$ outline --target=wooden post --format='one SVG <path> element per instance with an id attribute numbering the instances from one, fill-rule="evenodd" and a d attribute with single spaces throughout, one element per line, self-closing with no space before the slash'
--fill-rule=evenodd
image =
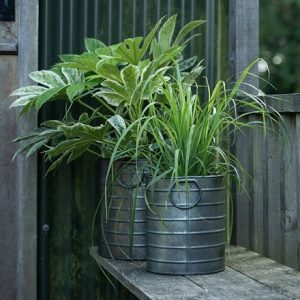
<path id="1" fill-rule="evenodd" d="M 237 78 L 241 71 L 254 60 L 259 57 L 259 0 L 254 0 L 250 1 L 244 0 L 230 0 L 229 19 L 229 25 L 230 29 L 229 36 L 230 41 L 229 46 L 230 71 L 233 78 Z M 249 77 L 248 82 L 258 87 L 259 83 L 257 78 Z"/>
<path id="2" fill-rule="evenodd" d="M 242 71 L 253 61 L 259 56 L 259 0 L 254 0 L 250 1 L 244 0 L 230 0 L 229 5 L 229 48 L 230 76 L 233 82 L 237 79 Z M 252 243 L 251 238 L 253 215 L 253 208 L 257 203 L 252 202 L 246 194 L 242 194 L 233 187 L 234 203 L 234 227 L 233 242 L 244 247 L 251 248 Z M 246 131 L 247 136 L 239 133 L 235 138 L 236 144 L 232 147 L 232 151 L 238 158 L 250 174 L 252 167 L 251 155 L 252 147 L 251 143 L 252 139 L 250 131 Z M 256 87 L 260 85 L 257 77 L 252 76 L 248 76 L 246 82 Z M 251 196 L 251 185 L 247 182 L 246 187 Z M 249 88 L 252 94 L 254 92 L 252 88 Z"/>
<path id="3" fill-rule="evenodd" d="M 26 160 L 24 156 L 20 156 L 17 160 L 16 164 L 17 172 L 16 176 L 17 204 L 17 276 L 16 280 L 17 292 L 17 300 L 32 300 L 36 299 L 37 279 L 37 217 L 37 160 L 36 156 Z M 29 73 L 38 69 L 38 0 L 21 0 L 19 4 L 18 64 L 18 85 L 22 86 L 30 84 Z M 30 115 L 23 117 L 16 121 L 17 125 L 17 136 L 23 135 L 36 128 L 37 122 L 37 116 L 35 112 Z"/>

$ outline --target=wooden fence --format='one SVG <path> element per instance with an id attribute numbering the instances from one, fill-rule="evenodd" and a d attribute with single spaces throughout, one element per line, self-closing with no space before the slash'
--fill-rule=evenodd
<path id="1" fill-rule="evenodd" d="M 280 95 L 281 101 L 274 101 L 271 97 L 267 97 L 266 101 L 281 113 L 286 132 L 285 137 L 278 134 L 270 133 L 266 136 L 257 130 L 247 130 L 237 135 L 236 144 L 236 154 L 252 178 L 246 184 L 247 193 L 237 192 L 235 207 L 235 235 L 236 243 L 294 268 L 300 269 L 300 94 Z"/>

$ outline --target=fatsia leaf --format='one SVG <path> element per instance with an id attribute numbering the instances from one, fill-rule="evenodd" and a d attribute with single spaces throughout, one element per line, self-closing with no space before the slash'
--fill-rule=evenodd
<path id="1" fill-rule="evenodd" d="M 175 46 L 180 45 L 187 35 L 193 30 L 197 27 L 201 25 L 206 22 L 203 20 L 195 20 L 186 24 L 179 32 L 174 42 L 173 46 Z"/>
<path id="2" fill-rule="evenodd" d="M 154 59 L 156 59 L 161 53 L 161 49 L 158 43 L 156 38 L 154 38 L 151 43 L 150 53 L 152 53 Z"/>
<path id="3" fill-rule="evenodd" d="M 95 49 L 95 54 L 100 57 L 103 56 L 111 56 L 112 52 L 111 54 L 111 48 L 109 47 L 102 47 L 104 48 L 99 48 Z"/>
<path id="4" fill-rule="evenodd" d="M 15 107 L 25 106 L 30 103 L 34 101 L 38 96 L 36 95 L 26 95 L 28 96 L 23 96 L 14 101 L 10 106 L 10 108 Z"/>
<path id="5" fill-rule="evenodd" d="M 36 108 L 39 109 L 47 102 L 51 100 L 54 100 L 54 97 L 65 87 L 57 87 L 48 90 L 39 96 L 38 97 L 36 100 L 35 105 Z"/>
<path id="6" fill-rule="evenodd" d="M 124 120 L 120 115 L 116 115 L 111 117 L 106 121 L 108 122 L 113 126 L 120 135 L 124 134 L 123 133 L 126 129 L 126 125 Z"/>
<path id="7" fill-rule="evenodd" d="M 143 38 L 141 37 L 135 37 L 137 38 L 133 38 L 125 39 L 124 42 L 120 43 L 118 47 L 115 49 L 114 54 L 118 57 L 122 58 L 123 60 L 132 64 L 137 65 L 141 59 L 143 54 L 143 51 L 141 45 Z"/>
<path id="8" fill-rule="evenodd" d="M 125 86 L 115 81 L 111 80 L 104 80 L 101 85 L 104 87 L 109 89 L 117 94 L 118 94 L 125 100 L 128 96 Z"/>
<path id="9" fill-rule="evenodd" d="M 79 95 L 84 91 L 85 85 L 84 83 L 76 83 L 72 85 L 71 84 L 68 88 L 67 86 L 66 92 L 68 97 L 71 102 L 73 101 L 75 97 Z"/>
<path id="10" fill-rule="evenodd" d="M 75 59 L 79 57 L 79 55 L 69 54 L 62 54 L 64 55 L 59 55 L 60 60 L 63 62 L 71 62 L 75 60 Z"/>
<path id="11" fill-rule="evenodd" d="M 42 124 L 41 122 L 41 126 L 44 126 L 50 128 L 57 128 L 58 126 L 62 124 L 62 122 L 58 120 L 46 120 L 48 121 L 44 121 Z"/>
<path id="12" fill-rule="evenodd" d="M 202 66 L 202 62 L 204 61 L 200 61 L 192 70 L 183 77 L 183 82 L 186 84 L 193 84 L 197 78 L 201 75 L 205 68 Z"/>
<path id="13" fill-rule="evenodd" d="M 68 84 L 71 85 L 74 83 L 81 82 L 84 80 L 82 71 L 80 71 L 75 68 L 68 68 L 62 67 L 61 70 L 66 79 Z"/>
<path id="14" fill-rule="evenodd" d="M 84 124 L 88 124 L 90 121 L 90 119 L 88 113 L 84 112 L 86 113 L 82 113 L 79 118 L 79 122 Z"/>
<path id="15" fill-rule="evenodd" d="M 138 64 L 142 59 L 149 47 L 162 20 L 163 19 L 160 19 L 150 32 L 144 39 L 141 37 L 126 39 L 121 43 L 118 45 L 114 51 L 114 55 L 121 58 L 125 61 L 130 63 L 134 65 L 138 65 Z"/>
<path id="16" fill-rule="evenodd" d="M 91 143 L 87 141 L 81 143 L 74 148 L 69 155 L 68 160 L 67 158 L 67 163 L 69 163 L 74 160 L 76 159 L 85 153 L 88 149 Z"/>
<path id="17" fill-rule="evenodd" d="M 99 48 L 103 48 L 107 46 L 102 42 L 101 41 L 94 38 L 85 38 L 85 46 L 87 51 L 90 52 L 95 53 L 95 50 Z"/>
<path id="18" fill-rule="evenodd" d="M 48 150 L 45 152 L 47 157 L 49 158 L 57 156 L 61 154 L 64 154 L 71 150 L 72 147 L 76 146 L 76 144 L 82 140 L 79 138 L 75 138 L 77 139 L 70 139 L 61 141 L 60 143 L 52 147 Z"/>
<path id="19" fill-rule="evenodd" d="M 172 38 L 174 33 L 174 29 L 175 29 L 177 15 L 176 14 L 167 19 L 167 20 L 162 26 L 159 32 L 158 37 L 158 43 L 161 48 L 163 51 L 168 49 L 170 47 Z"/>
<path id="20" fill-rule="evenodd" d="M 61 77 L 59 75 L 52 71 L 42 70 L 43 71 L 38 71 L 32 72 L 29 76 L 32 80 L 36 82 L 46 86 L 50 88 L 56 88 L 60 87 L 65 86 L 65 84 Z"/>
<path id="21" fill-rule="evenodd" d="M 121 72 L 121 76 L 122 80 L 123 81 L 127 91 L 128 95 L 132 95 L 137 85 L 138 80 L 139 76 L 139 70 L 138 66 L 128 65 L 128 66 L 124 68 Z"/>
<path id="22" fill-rule="evenodd" d="M 36 143 L 31 147 L 30 148 L 27 152 L 26 157 L 27 158 L 32 155 L 47 144 L 48 140 L 48 138 L 43 138 L 45 139 L 42 139 Z"/>
<path id="23" fill-rule="evenodd" d="M 91 138 L 97 140 L 102 140 L 103 138 L 104 129 L 104 125 L 96 126 L 92 126 L 80 123 L 76 123 L 76 124 L 70 126 L 64 125 L 59 126 L 59 130 L 63 132 L 64 134 L 68 139 L 73 138 Z"/>
<path id="24" fill-rule="evenodd" d="M 112 65 L 108 63 L 104 63 L 99 66 L 97 66 L 97 70 L 96 71 L 102 78 L 109 79 L 119 82 L 123 82 L 122 81 L 119 69 L 114 65 Z"/>
<path id="25" fill-rule="evenodd" d="M 155 64 L 158 66 L 160 66 L 174 59 L 176 59 L 176 57 L 183 49 L 183 47 L 179 46 L 174 46 L 165 51 L 155 60 Z"/>
<path id="26" fill-rule="evenodd" d="M 102 89 L 101 91 L 94 94 L 94 96 L 103 98 L 109 105 L 117 107 L 118 105 L 124 101 L 124 97 L 112 91 L 106 89 Z"/>
<path id="27" fill-rule="evenodd" d="M 28 86 L 20 88 L 11 93 L 10 96 L 18 96 L 35 95 L 39 95 L 47 90 L 47 88 L 40 86 L 34 85 L 36 86 Z"/>
<path id="28" fill-rule="evenodd" d="M 188 70 L 189 69 L 194 66 L 197 60 L 197 56 L 195 56 L 190 58 L 189 58 L 179 62 L 179 68 L 181 72 L 184 71 Z"/>

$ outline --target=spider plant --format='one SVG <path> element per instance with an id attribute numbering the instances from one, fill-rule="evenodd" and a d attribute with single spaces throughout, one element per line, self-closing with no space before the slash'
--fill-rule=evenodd
<path id="1" fill-rule="evenodd" d="M 150 98 L 149 104 L 145 107 L 139 119 L 134 122 L 124 131 L 115 147 L 112 158 L 122 156 L 122 151 L 118 147 L 131 129 L 135 128 L 137 137 L 135 145 L 136 154 L 146 159 L 150 167 L 151 179 L 148 188 L 152 186 L 160 180 L 166 178 L 171 178 L 170 189 L 174 182 L 178 183 L 179 176 L 186 179 L 191 176 L 226 175 L 229 181 L 234 180 L 242 187 L 243 181 L 247 175 L 236 156 L 230 150 L 229 144 L 233 132 L 241 131 L 245 128 L 259 128 L 266 134 L 268 130 L 273 128 L 267 125 L 279 122 L 281 118 L 278 112 L 266 104 L 261 97 L 257 96 L 258 90 L 252 86 L 253 94 L 244 88 L 249 89 L 249 85 L 245 83 L 246 76 L 251 76 L 251 69 L 260 61 L 255 59 L 242 73 L 236 83 L 228 84 L 223 81 L 218 81 L 213 88 L 198 86 L 195 80 L 187 81 L 181 74 L 177 64 L 175 76 L 168 81 L 164 81 L 160 88 Z M 200 89 L 207 88 L 208 99 L 201 98 Z M 255 114 L 260 117 L 255 121 L 250 121 L 246 117 L 251 114 Z M 145 147 L 143 136 L 147 136 L 149 144 Z"/>

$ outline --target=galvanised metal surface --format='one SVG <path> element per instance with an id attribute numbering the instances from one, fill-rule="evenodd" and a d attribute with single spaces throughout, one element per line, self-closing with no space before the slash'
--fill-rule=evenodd
<path id="1" fill-rule="evenodd" d="M 101 172 L 101 182 L 102 200 L 105 204 L 105 184 L 108 188 L 106 194 L 107 210 L 103 204 L 102 208 L 100 246 L 100 255 L 116 259 L 133 259 L 142 260 L 146 258 L 146 205 L 144 197 L 145 191 L 145 162 L 141 161 L 133 162 L 116 161 L 112 172 L 106 177 L 109 160 L 101 160 L 100 168 Z"/>
<path id="2" fill-rule="evenodd" d="M 226 195 L 223 176 L 209 176 L 199 177 L 188 177 L 188 182 L 183 178 L 179 179 L 178 183 L 172 183 L 171 179 L 163 179 L 159 181 L 152 187 L 147 190 L 147 197 L 152 212 L 148 209 L 147 216 L 147 267 L 149 271 L 162 274 L 190 275 L 195 274 L 205 274 L 217 272 L 224 270 L 225 266 L 225 225 L 226 203 Z M 147 176 L 147 183 L 152 179 Z"/>

